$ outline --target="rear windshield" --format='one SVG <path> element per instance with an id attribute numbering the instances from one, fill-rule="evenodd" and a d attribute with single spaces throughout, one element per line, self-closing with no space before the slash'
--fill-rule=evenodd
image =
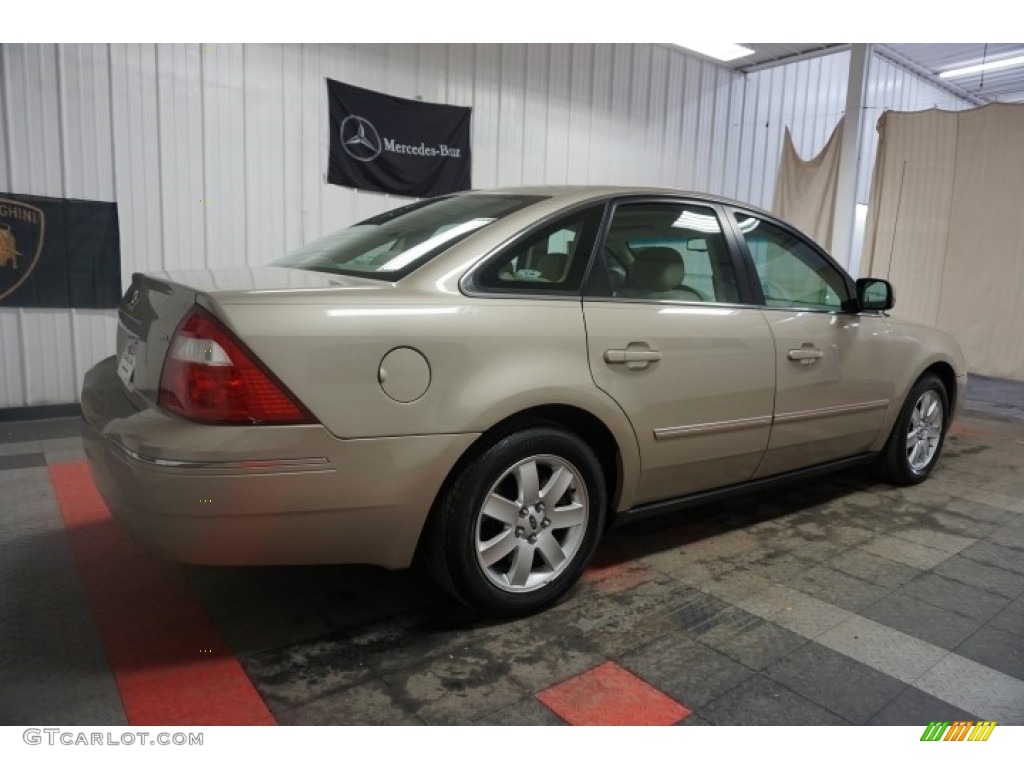
<path id="1" fill-rule="evenodd" d="M 539 196 L 487 194 L 469 194 L 420 201 L 376 216 L 312 242 L 273 262 L 274 265 L 394 281 L 404 276 L 464 238 L 493 222 L 545 198 Z"/>

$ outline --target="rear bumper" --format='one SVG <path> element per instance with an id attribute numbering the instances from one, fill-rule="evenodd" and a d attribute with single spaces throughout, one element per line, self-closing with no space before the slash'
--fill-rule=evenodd
<path id="1" fill-rule="evenodd" d="M 96 485 L 112 514 L 143 542 L 175 561 L 227 565 L 341 563 L 361 563 L 401 569 L 410 563 L 433 499 L 451 468 L 478 435 L 472 434 L 415 436 L 350 440 L 337 439 L 321 425 L 233 427 L 197 424 L 152 408 L 140 409 L 127 398 L 116 374 L 116 359 L 107 358 L 87 373 L 82 391 L 83 441 Z"/>

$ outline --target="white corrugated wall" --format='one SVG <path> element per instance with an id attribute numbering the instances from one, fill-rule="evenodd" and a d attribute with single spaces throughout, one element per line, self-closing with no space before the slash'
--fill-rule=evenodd
<path id="1" fill-rule="evenodd" d="M 399 96 L 473 106 L 473 186 L 544 183 L 611 183 L 663 185 L 709 191 L 770 207 L 784 125 L 792 126 L 798 148 L 806 157 L 818 152 L 844 108 L 849 54 L 841 53 L 743 76 L 667 46 L 653 45 L 0 45 L 0 191 L 119 202 L 123 283 L 138 270 L 260 264 L 323 233 L 399 204 L 401 199 L 324 184 L 327 129 L 325 76 Z M 114 311 L 0 309 L 0 407 L 73 402 L 86 369 L 113 350 Z M 877 59 L 872 76 L 878 107 L 921 108 L 932 106 L 929 84 Z M 874 151 L 873 144 L 863 166 L 867 176 Z"/>

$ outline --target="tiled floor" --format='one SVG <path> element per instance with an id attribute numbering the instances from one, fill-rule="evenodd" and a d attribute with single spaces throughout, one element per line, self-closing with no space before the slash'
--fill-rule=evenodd
<path id="1" fill-rule="evenodd" d="M 135 724 L 152 709 L 138 709 L 131 686 L 141 674 L 159 712 L 162 673 L 190 653 L 189 664 L 240 664 L 257 700 L 280 724 L 470 724 L 653 723 L 664 724 L 926 724 L 931 720 L 983 719 L 1024 725 L 1024 385 L 976 379 L 935 475 L 921 486 L 901 490 L 876 482 L 867 474 L 851 473 L 649 521 L 610 533 L 582 582 L 558 607 L 538 616 L 507 623 L 480 622 L 440 593 L 420 571 L 394 573 L 361 567 L 221 568 L 166 566 L 134 546 L 106 516 L 93 519 L 86 530 L 68 529 L 54 486 L 83 460 L 75 419 L 0 425 L 0 724 Z M 208 662 L 188 643 L 136 648 L 125 662 L 121 632 L 146 633 L 132 623 L 144 616 L 156 628 L 209 625 L 221 650 Z M 112 624 L 103 607 L 115 588 L 124 609 Z M 80 536 L 101 548 L 89 555 Z M 234 707 L 234 694 L 216 706 Z"/>

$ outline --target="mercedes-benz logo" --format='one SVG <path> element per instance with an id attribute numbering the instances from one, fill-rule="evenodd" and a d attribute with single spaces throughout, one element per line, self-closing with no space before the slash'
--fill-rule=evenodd
<path id="1" fill-rule="evenodd" d="M 340 129 L 340 137 L 343 149 L 350 156 L 357 160 L 364 162 L 371 161 L 380 155 L 382 148 L 382 142 L 376 129 L 370 121 L 358 115 L 349 115 L 342 121 Z"/>

